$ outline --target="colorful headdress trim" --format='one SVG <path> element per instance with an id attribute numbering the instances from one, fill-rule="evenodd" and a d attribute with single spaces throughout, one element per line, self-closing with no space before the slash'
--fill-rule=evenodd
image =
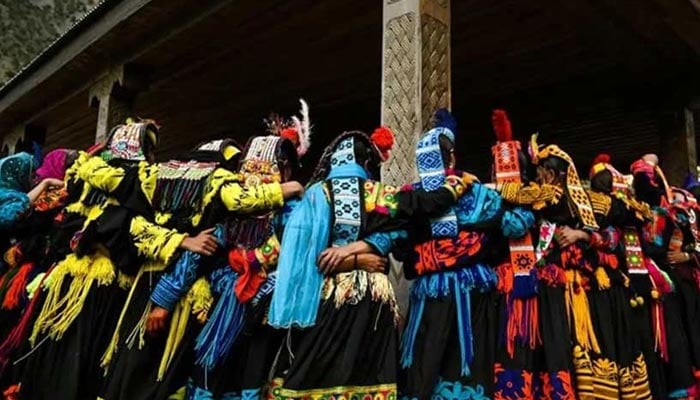
<path id="1" fill-rule="evenodd" d="M 148 141 L 154 148 L 157 144 L 157 134 L 158 128 L 154 121 L 146 120 L 135 122 L 130 118 L 126 124 L 116 126 L 112 130 L 106 144 L 105 149 L 102 153 L 102 158 L 106 160 L 119 159 L 131 161 L 141 161 L 146 160 L 144 148 Z"/>
<path id="2" fill-rule="evenodd" d="M 195 151 L 208 152 L 219 153 L 223 156 L 224 160 L 229 161 L 242 152 L 240 150 L 237 146 L 233 145 L 231 140 L 217 139 L 202 144 L 197 147 Z"/>
<path id="3" fill-rule="evenodd" d="M 440 137 L 444 136 L 454 143 L 454 133 L 449 129 L 445 127 L 436 127 L 427 132 L 425 136 L 418 141 L 416 152 L 416 163 L 421 183 L 422 188 L 428 191 L 433 191 L 438 189 L 444 185 L 446 177 L 446 166 L 443 161 L 440 146 Z M 451 208 L 442 217 L 431 220 L 431 226 L 433 237 L 456 237 L 458 233 L 458 225 L 455 210 Z"/>
<path id="4" fill-rule="evenodd" d="M 556 157 L 562 159 L 568 164 L 566 176 L 566 188 L 570 205 L 573 205 L 572 211 L 575 211 L 580 221 L 586 229 L 596 230 L 599 228 L 588 195 L 582 185 L 577 172 L 573 161 L 569 155 L 556 145 L 550 145 L 540 148 L 537 142 L 538 135 L 534 134 L 531 138 L 530 147 L 530 151 L 533 163 L 538 164 L 543 160 L 549 157 Z"/>
<path id="5" fill-rule="evenodd" d="M 630 170 L 634 175 L 641 173 L 645 174 L 649 178 L 649 182 L 657 188 L 659 184 L 663 184 L 665 191 L 664 197 L 662 203 L 670 204 L 673 200 L 673 195 L 662 169 L 654 163 L 641 158 L 633 163 L 630 168 Z"/>
<path id="6" fill-rule="evenodd" d="M 627 198 L 630 196 L 630 189 L 625 176 L 610 164 L 612 158 L 607 154 L 600 154 L 595 158 L 589 173 L 589 179 L 593 179 L 598 174 L 604 171 L 610 172 L 612 179 L 612 192 L 616 197 Z"/>

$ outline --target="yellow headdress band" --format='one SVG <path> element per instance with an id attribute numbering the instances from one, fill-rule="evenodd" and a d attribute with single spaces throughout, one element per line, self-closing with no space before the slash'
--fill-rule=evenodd
<path id="1" fill-rule="evenodd" d="M 548 145 L 540 150 L 537 140 L 537 133 L 531 136 L 530 149 L 530 154 L 534 164 L 538 164 L 543 160 L 549 157 L 557 157 L 565 161 L 568 165 L 567 171 L 566 188 L 570 204 L 573 203 L 575 210 L 574 210 L 585 228 L 595 230 L 599 229 L 588 195 L 582 185 L 577 172 L 573 161 L 569 155 L 556 145 Z"/>

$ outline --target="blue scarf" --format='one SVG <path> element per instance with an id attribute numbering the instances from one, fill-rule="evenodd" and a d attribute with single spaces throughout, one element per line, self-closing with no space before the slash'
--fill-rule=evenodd
<path id="1" fill-rule="evenodd" d="M 277 284 L 273 293 L 268 322 L 270 326 L 277 328 L 288 328 L 293 327 L 306 328 L 315 324 L 321 297 L 323 275 L 318 271 L 317 262 L 319 256 L 329 245 L 331 229 L 331 208 L 324 190 L 323 183 L 319 182 L 311 186 L 290 216 L 283 235 L 277 271 Z M 351 162 L 332 169 L 327 179 L 344 178 L 359 178 L 366 179 L 367 173 L 360 165 Z"/>
<path id="2" fill-rule="evenodd" d="M 445 182 L 445 167 L 440 149 L 439 140 L 441 136 L 445 136 L 454 143 L 454 134 L 448 129 L 443 127 L 439 127 L 431 130 L 418 142 L 416 152 L 416 162 L 421 182 L 420 187 L 427 191 L 433 191 L 439 189 Z M 454 208 L 450 208 L 446 213 L 437 218 L 431 219 L 431 230 L 433 238 L 446 237 L 456 237 L 458 233 L 457 217 Z"/>

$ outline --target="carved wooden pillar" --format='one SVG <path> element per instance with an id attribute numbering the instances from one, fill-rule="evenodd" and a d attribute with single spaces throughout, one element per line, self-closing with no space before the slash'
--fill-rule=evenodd
<path id="1" fill-rule="evenodd" d="M 669 124 L 661 127 L 666 132 L 662 132 L 662 151 L 660 155 L 661 163 L 669 183 L 674 186 L 681 186 L 688 173 L 696 174 L 697 162 L 694 115 L 692 110 L 688 108 L 684 108 L 674 113 Z"/>
<path id="2" fill-rule="evenodd" d="M 383 64 L 381 116 L 382 124 L 392 129 L 396 136 L 396 141 L 391 159 L 383 166 L 382 177 L 383 182 L 397 185 L 417 181 L 417 172 L 415 166 L 415 146 L 422 133 L 431 125 L 432 116 L 437 109 L 451 106 L 450 51 L 450 0 L 383 0 Z M 407 312 L 409 283 L 402 276 L 400 263 L 392 259 L 392 279 L 402 313 Z"/>
<path id="3" fill-rule="evenodd" d="M 138 74 L 132 71 L 132 69 L 124 66 L 118 66 L 111 69 L 97 82 L 90 88 L 89 95 L 90 105 L 98 109 L 98 117 L 95 140 L 96 142 L 104 140 L 115 125 L 124 123 L 127 117 L 129 117 L 132 111 L 132 101 L 138 91 L 143 88 L 143 83 Z"/>
<path id="4" fill-rule="evenodd" d="M 417 140 L 430 125 L 432 116 L 437 109 L 451 106 L 450 80 L 450 0 L 385 0 L 383 18 L 384 27 L 383 46 L 382 108 L 381 116 L 382 124 L 392 129 L 396 136 L 396 143 L 391 160 L 384 166 L 383 177 L 387 183 L 400 184 L 415 180 L 418 176 L 415 167 L 415 145 Z"/>

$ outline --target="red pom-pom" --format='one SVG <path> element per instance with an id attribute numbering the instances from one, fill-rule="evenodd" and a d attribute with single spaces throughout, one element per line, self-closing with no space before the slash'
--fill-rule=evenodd
<path id="1" fill-rule="evenodd" d="M 610 164 L 611 160 L 611 159 L 610 155 L 603 153 L 602 153 L 598 155 L 594 158 L 593 165 L 600 164 L 598 163 L 603 163 Z"/>
<path id="2" fill-rule="evenodd" d="M 508 118 L 507 113 L 503 110 L 498 109 L 493 111 L 492 116 L 492 125 L 498 141 L 503 142 L 512 141 L 512 135 L 511 124 Z"/>
<path id="3" fill-rule="evenodd" d="M 295 146 L 299 144 L 299 135 L 296 129 L 294 128 L 284 128 L 280 133 L 280 137 L 290 140 Z"/>
<path id="4" fill-rule="evenodd" d="M 385 160 L 388 158 L 390 150 L 391 150 L 394 144 L 394 134 L 389 128 L 385 127 L 380 127 L 375 129 L 371 136 L 371 139 L 373 143 L 377 148 Z"/>

